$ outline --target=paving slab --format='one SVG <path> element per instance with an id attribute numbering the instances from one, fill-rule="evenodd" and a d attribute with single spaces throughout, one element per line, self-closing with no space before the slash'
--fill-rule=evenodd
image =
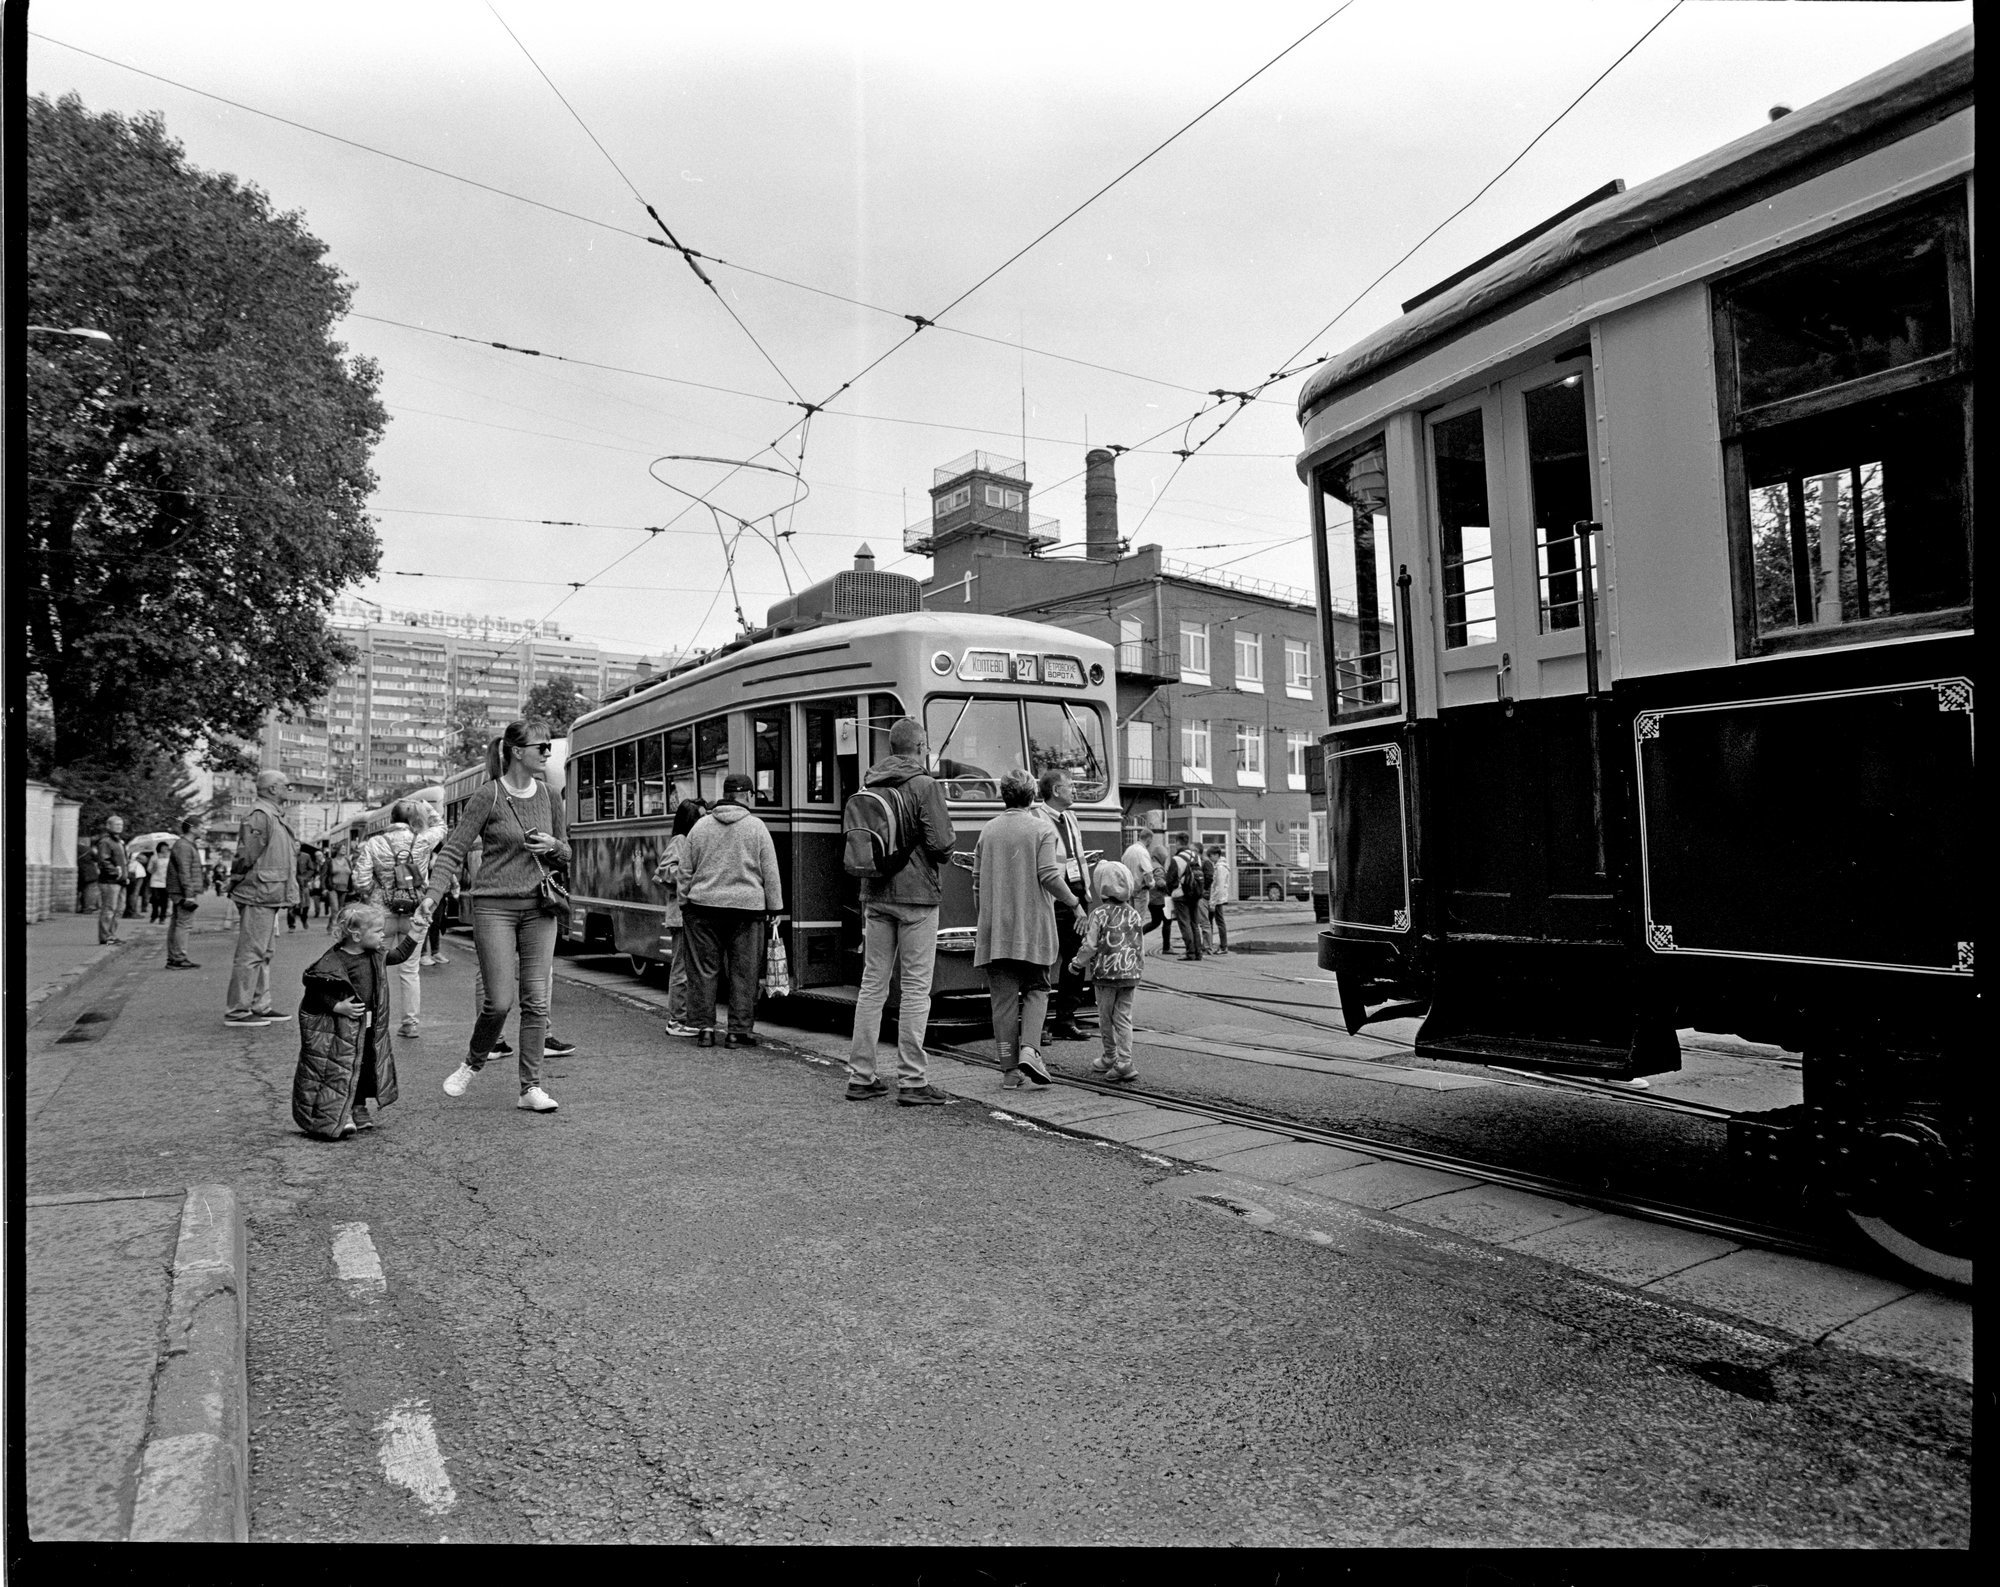
<path id="1" fill-rule="evenodd" d="M 1735 1242 L 1716 1236 L 1610 1213 L 1599 1213 L 1532 1232 L 1508 1242 L 1514 1249 L 1615 1282 L 1637 1287 L 1741 1249 Z"/>
<path id="2" fill-rule="evenodd" d="M 1253 1046 L 1193 1036 L 1140 1030 L 1134 1032 L 1137 1044 L 1211 1057 L 1325 1073 L 1334 1073 L 1380 1083 L 1440 1091 L 1487 1087 L 1496 1083 L 1488 1078 L 1409 1068 L 1384 1059 L 1367 1061 L 1319 1056 L 1301 1056 L 1285 1048 Z"/>
<path id="3" fill-rule="evenodd" d="M 1295 1188 L 1358 1205 L 1383 1210 L 1400 1208 L 1410 1203 L 1470 1187 L 1478 1182 L 1470 1178 L 1388 1159 L 1296 1182 Z"/>
<path id="4" fill-rule="evenodd" d="M 1128 1098 L 1083 1092 L 1061 1087 L 1052 1087 L 1025 1096 L 1019 1091 L 1001 1093 L 1002 1099 L 994 1104 L 1008 1111 L 1045 1122 L 1063 1124 L 1150 1109 L 1151 1105 Z"/>
<path id="5" fill-rule="evenodd" d="M 37 1199 L 27 1207 L 25 1323 L 28 1530 L 39 1540 L 124 1541 L 128 1534 L 171 1288 L 183 1193 L 62 1201 Z"/>
<path id="6" fill-rule="evenodd" d="M 1149 1148 L 1186 1161 L 1206 1163 L 1258 1146 L 1282 1144 L 1286 1137 L 1269 1131 L 1238 1125 L 1222 1125 L 1216 1135 L 1197 1140 L 1190 1137 L 1174 1137 L 1166 1144 L 1149 1143 Z"/>
<path id="7" fill-rule="evenodd" d="M 1913 1287 L 1789 1254 L 1745 1248 L 1654 1281 L 1642 1288 L 1735 1315 L 1814 1340 L 1912 1293 Z"/>
<path id="8" fill-rule="evenodd" d="M 1832 1331 L 1826 1342 L 1872 1355 L 1886 1356 L 1970 1382 L 1972 1378 L 1973 1303 L 1936 1292 L 1918 1291 Z"/>
<path id="9" fill-rule="evenodd" d="M 1206 1159 L 1212 1167 L 1261 1181 L 1285 1184 L 1381 1161 L 1362 1153 L 1311 1142 L 1287 1140 L 1255 1146 L 1218 1158 Z"/>
<path id="10" fill-rule="evenodd" d="M 1428 1225 L 1491 1243 L 1504 1243 L 1594 1216 L 1592 1209 L 1507 1186 L 1492 1184 L 1479 1184 L 1426 1200 L 1420 1210 L 1412 1214 Z"/>
<path id="11" fill-rule="evenodd" d="M 1224 1123 L 1197 1124 L 1133 1142 L 1148 1151 L 1190 1160 L 1188 1151 L 1218 1140 L 1231 1139 L 1229 1150 L 1240 1150 L 1256 1142 L 1234 1138 L 1234 1133 L 1243 1127 Z"/>
<path id="12" fill-rule="evenodd" d="M 1093 1118 L 1080 1127 L 1099 1137 L 1124 1143 L 1150 1145 L 1154 1138 L 1187 1133 L 1189 1114 L 1152 1106 L 1128 1113 Z"/>

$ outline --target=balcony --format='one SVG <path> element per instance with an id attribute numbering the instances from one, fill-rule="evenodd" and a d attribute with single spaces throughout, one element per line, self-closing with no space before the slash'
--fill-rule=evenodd
<path id="1" fill-rule="evenodd" d="M 1123 640 L 1117 646 L 1115 667 L 1118 678 L 1156 685 L 1178 681 L 1181 675 L 1178 651 L 1150 640 Z"/>
<path id="2" fill-rule="evenodd" d="M 1025 521 L 1027 544 L 1032 552 L 1056 544 L 1060 539 L 1060 523 L 1058 519 L 1040 515 L 1027 515 L 998 508 L 975 508 L 969 517 L 960 513 L 954 514 L 948 528 L 942 532 L 954 535 L 988 529 L 1018 533 Z M 925 519 L 905 526 L 903 544 L 906 553 L 930 555 L 939 532 L 933 520 Z"/>

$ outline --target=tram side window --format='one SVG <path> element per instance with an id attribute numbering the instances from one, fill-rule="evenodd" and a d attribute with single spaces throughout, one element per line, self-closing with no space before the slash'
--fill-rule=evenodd
<path id="1" fill-rule="evenodd" d="M 786 712 L 781 708 L 769 714 L 753 714 L 751 720 L 753 747 L 753 774 L 755 802 L 758 806 L 777 806 L 785 803 L 787 745 Z"/>
<path id="2" fill-rule="evenodd" d="M 1446 649 L 1456 649 L 1497 642 L 1497 630 L 1491 514 L 1489 503 L 1483 409 L 1477 408 L 1437 423 L 1432 430 Z"/>
<path id="3" fill-rule="evenodd" d="M 1384 438 L 1379 435 L 1320 470 L 1315 500 L 1326 557 L 1328 618 L 1333 636 L 1330 697 L 1334 718 L 1341 721 L 1401 713 L 1397 617 Z"/>
<path id="4" fill-rule="evenodd" d="M 695 792 L 694 730 L 690 725 L 668 730 L 665 736 L 665 773 L 668 784 L 668 809 L 675 809 L 683 798 L 693 797 Z"/>
<path id="5" fill-rule="evenodd" d="M 638 744 L 639 796 L 639 815 L 649 817 L 657 817 L 667 814 L 667 804 L 662 743 L 661 736 L 654 734 L 641 739 Z"/>
<path id="6" fill-rule="evenodd" d="M 723 781 L 728 771 L 728 718 L 716 717 L 695 724 L 695 740 L 699 794 L 705 802 L 712 803 L 721 799 Z"/>
<path id="7" fill-rule="evenodd" d="M 1859 623 L 1884 636 L 1968 625 L 1973 598 L 1969 450 L 1972 360 L 1969 274 L 1963 197 L 1956 189 L 1948 198 L 1857 229 L 1717 289 L 1719 387 L 1738 577 L 1740 645 L 1746 652 L 1853 640 Z"/>
<path id="8" fill-rule="evenodd" d="M 870 753 L 868 765 L 876 763 L 890 755 L 889 734 L 895 723 L 906 714 L 901 702 L 894 694 L 878 693 L 869 696 L 869 733 Z"/>
<path id="9" fill-rule="evenodd" d="M 614 746 L 614 776 L 616 784 L 616 814 L 619 819 L 633 818 L 638 814 L 637 747 L 633 741 Z"/>
<path id="10" fill-rule="evenodd" d="M 614 750 L 606 748 L 595 754 L 597 795 L 596 816 L 598 820 L 615 819 Z"/>
<path id="11" fill-rule="evenodd" d="M 837 786 L 835 708 L 824 704 L 803 707 L 805 743 L 805 779 L 804 802 L 818 804 L 835 803 Z"/>
<path id="12" fill-rule="evenodd" d="M 595 820 L 596 778 L 596 754 L 579 755 L 575 760 L 576 806 L 576 819 L 581 823 Z M 457 815 L 453 814 L 451 818 L 455 826 Z"/>

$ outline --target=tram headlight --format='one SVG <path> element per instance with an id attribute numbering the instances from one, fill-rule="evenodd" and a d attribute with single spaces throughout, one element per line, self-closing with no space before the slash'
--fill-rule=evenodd
<path id="1" fill-rule="evenodd" d="M 954 670 L 955 664 L 950 654 L 941 650 L 934 653 L 930 661 L 931 668 L 935 674 L 942 677 L 951 675 Z"/>
<path id="2" fill-rule="evenodd" d="M 1105 669 L 1101 663 L 1094 663 L 1089 666 L 1088 673 L 1090 683 L 1094 686 L 1101 685 L 1105 677 Z"/>

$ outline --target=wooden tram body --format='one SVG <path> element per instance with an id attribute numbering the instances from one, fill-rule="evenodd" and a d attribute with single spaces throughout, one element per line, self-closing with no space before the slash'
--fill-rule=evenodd
<path id="1" fill-rule="evenodd" d="M 1322 740 L 1333 879 L 1318 960 L 1334 972 L 1347 1025 L 1420 1010 L 1420 1053 L 1628 1079 L 1680 1066 L 1675 1030 L 1692 1025 L 1803 1051 L 1805 1093 L 1790 1139 L 1867 1232 L 1929 1272 L 1970 1279 L 1975 907 L 1972 399 L 1973 46 L 1969 29 L 1673 172 L 1580 209 L 1437 292 L 1318 372 L 1299 398 L 1334 725 Z"/>
<path id="2" fill-rule="evenodd" d="M 1077 770 L 1077 815 L 1087 848 L 1115 856 L 1120 846 L 1120 802 L 1107 750 L 1113 718 L 1112 646 L 1089 636 L 1010 618 L 914 612 L 827 622 L 737 647 L 577 719 L 570 738 L 569 838 L 572 848 L 572 942 L 600 944 L 632 957 L 635 969 L 672 960 L 665 891 L 651 880 L 682 797 L 717 798 L 730 770 L 755 779 L 755 811 L 770 828 L 783 873 L 786 910 L 780 924 L 797 995 L 850 1002 L 859 986 L 862 954 L 858 883 L 842 869 L 841 810 L 870 765 L 888 755 L 888 729 L 905 714 L 923 722 L 957 832 L 957 861 L 944 869 L 934 999 L 984 998 L 984 981 L 971 962 L 976 921 L 969 866 L 971 850 L 986 821 L 1001 809 L 996 779 L 1012 765 L 1070 764 Z"/>

